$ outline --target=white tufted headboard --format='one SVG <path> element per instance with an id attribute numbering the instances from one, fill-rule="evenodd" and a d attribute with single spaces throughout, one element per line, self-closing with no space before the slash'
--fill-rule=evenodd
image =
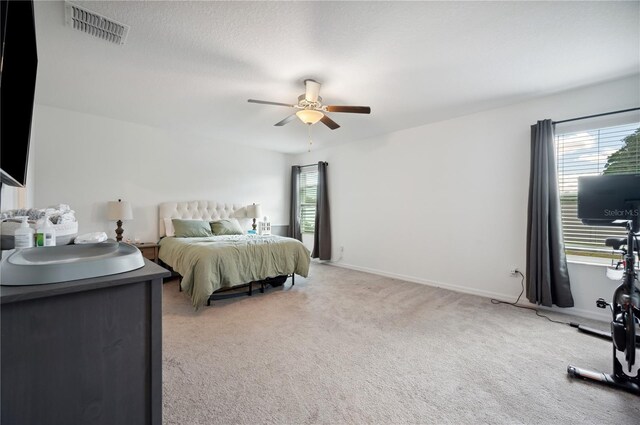
<path id="1" fill-rule="evenodd" d="M 159 237 L 164 237 L 166 234 L 164 222 L 164 218 L 216 220 L 228 218 L 238 218 L 243 227 L 247 227 L 250 220 L 246 215 L 246 205 L 221 203 L 213 201 L 188 201 L 186 202 L 167 202 L 159 204 Z"/>

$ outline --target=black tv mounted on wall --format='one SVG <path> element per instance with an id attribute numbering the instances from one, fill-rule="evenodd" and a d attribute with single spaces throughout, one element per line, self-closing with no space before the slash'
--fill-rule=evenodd
<path id="1" fill-rule="evenodd" d="M 23 187 L 26 183 L 32 117 L 33 113 L 37 66 L 38 61 L 33 1 L 1 0 L 1 17 L 2 29 L 1 33 L 0 94 L 1 99 L 0 112 L 0 180 L 2 184 Z"/>
<path id="2" fill-rule="evenodd" d="M 599 226 L 625 226 L 628 221 L 633 221 L 633 231 L 638 232 L 638 225 L 640 217 L 640 174 L 625 174 L 617 175 L 583 176 L 578 178 L 578 201 L 577 216 L 582 220 L 583 224 Z"/>

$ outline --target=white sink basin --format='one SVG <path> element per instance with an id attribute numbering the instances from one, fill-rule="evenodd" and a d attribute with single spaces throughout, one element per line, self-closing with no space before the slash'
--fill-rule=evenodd
<path id="1" fill-rule="evenodd" d="M 91 244 L 30 248 L 19 250 L 15 250 L 4 256 L 0 265 L 0 284 L 7 286 L 34 285 L 64 282 L 74 280 L 103 276 L 126 272 L 140 268 L 144 266 L 144 259 L 139 249 L 132 245 L 117 242 L 112 239 L 101 243 Z"/>

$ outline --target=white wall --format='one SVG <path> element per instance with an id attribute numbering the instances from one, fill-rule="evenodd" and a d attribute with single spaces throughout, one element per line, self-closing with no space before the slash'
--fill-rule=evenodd
<path id="1" fill-rule="evenodd" d="M 304 164 L 323 160 L 328 161 L 329 186 L 333 233 L 333 258 L 338 259 L 340 246 L 344 248 L 341 265 L 410 280 L 513 301 L 520 291 L 520 279 L 509 276 L 510 267 L 516 266 L 524 272 L 530 143 L 530 126 L 538 120 L 549 118 L 556 120 L 640 106 L 640 77 L 629 78 L 401 131 L 298 156 L 294 162 Z M 576 308 L 561 311 L 590 316 L 607 317 L 594 307 L 595 299 L 601 296 L 610 297 L 615 286 L 605 278 L 602 267 L 570 265 Z M 369 119 L 375 120 L 376 107 L 372 105 L 373 112 Z"/>
<path id="2" fill-rule="evenodd" d="M 27 187 L 22 188 L 9 186 L 3 184 L 1 189 L 0 196 L 0 203 L 2 211 L 20 208 L 28 208 L 27 197 L 28 194 L 32 193 L 32 191 L 29 191 Z"/>
<path id="3" fill-rule="evenodd" d="M 261 203 L 264 214 L 269 216 L 273 224 L 288 224 L 288 185 L 290 158 L 283 154 L 238 145 L 234 143 L 203 139 L 137 124 L 61 109 L 38 105 L 34 114 L 36 176 L 34 188 L 34 206 L 41 207 L 62 203 L 69 204 L 76 212 L 80 232 L 106 231 L 108 235 L 114 236 L 115 223 L 106 220 L 106 202 L 120 198 L 132 202 L 134 220 L 123 224 L 125 238 L 139 238 L 143 241 L 157 241 L 157 205 L 166 201 L 211 200 L 239 204 Z"/>

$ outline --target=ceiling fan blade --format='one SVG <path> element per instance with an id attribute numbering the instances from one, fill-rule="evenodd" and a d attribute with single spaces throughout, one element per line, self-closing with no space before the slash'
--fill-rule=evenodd
<path id="1" fill-rule="evenodd" d="M 277 102 L 265 101 L 252 99 L 248 99 L 248 102 L 251 103 L 263 104 L 281 106 L 290 107 L 294 107 L 295 105 Z"/>
<path id="2" fill-rule="evenodd" d="M 325 107 L 328 112 L 334 112 L 353 113 L 370 114 L 371 108 L 367 106 L 340 106 L 330 105 Z"/>
<path id="3" fill-rule="evenodd" d="M 322 119 L 320 121 L 332 130 L 334 130 L 340 127 L 338 124 L 326 115 L 324 115 Z"/>
<path id="4" fill-rule="evenodd" d="M 282 126 L 297 118 L 297 116 L 295 113 L 287 117 L 281 121 L 275 124 L 274 126 Z"/>
<path id="5" fill-rule="evenodd" d="M 305 86 L 306 90 L 305 93 L 305 99 L 309 102 L 318 102 L 319 92 L 321 84 L 314 80 L 310 79 L 305 79 Z"/>

